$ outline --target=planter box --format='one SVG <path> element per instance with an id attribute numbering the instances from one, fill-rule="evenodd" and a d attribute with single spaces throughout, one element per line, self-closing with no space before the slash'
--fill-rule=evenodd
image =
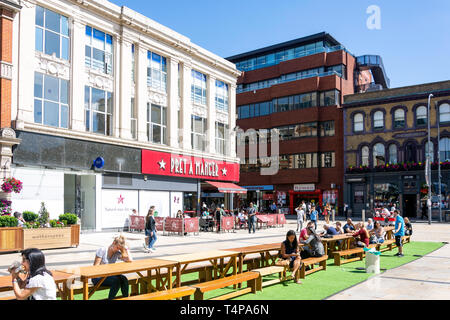
<path id="1" fill-rule="evenodd" d="M 23 250 L 27 248 L 50 249 L 71 247 L 80 245 L 79 244 L 80 225 L 71 225 L 73 226 L 62 228 L 42 228 L 34 229 L 12 228 L 0 228 L 0 252 L 7 252 Z"/>

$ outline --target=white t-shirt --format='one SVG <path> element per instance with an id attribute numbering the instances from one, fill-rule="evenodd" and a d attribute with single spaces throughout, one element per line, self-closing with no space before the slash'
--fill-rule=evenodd
<path id="1" fill-rule="evenodd" d="M 303 208 L 299 209 L 296 209 L 297 215 L 297 220 L 302 221 L 303 221 L 305 212 Z"/>
<path id="2" fill-rule="evenodd" d="M 55 282 L 52 276 L 45 272 L 44 271 L 44 275 L 37 275 L 31 278 L 25 288 L 38 288 L 32 295 L 35 300 L 56 300 L 56 290 L 57 290 Z"/>

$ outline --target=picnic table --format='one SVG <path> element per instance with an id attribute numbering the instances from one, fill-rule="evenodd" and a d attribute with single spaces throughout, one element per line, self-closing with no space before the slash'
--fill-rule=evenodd
<path id="1" fill-rule="evenodd" d="M 345 248 L 349 249 L 353 236 L 350 234 L 342 234 L 338 235 L 335 235 L 331 238 L 325 238 L 321 237 L 322 244 L 324 245 L 324 249 L 325 253 L 329 256 L 331 256 L 333 251 L 332 251 L 335 246 L 336 242 L 341 240 L 342 242 L 340 246 L 339 250 L 344 250 Z"/>
<path id="2" fill-rule="evenodd" d="M 224 278 L 232 266 L 233 270 L 233 275 L 237 275 L 237 261 L 239 253 L 237 252 L 221 250 L 213 250 L 211 251 L 206 251 L 195 253 L 176 255 L 165 257 L 166 260 L 179 264 L 179 268 L 176 277 L 177 286 L 181 286 L 181 275 L 187 273 L 187 267 L 192 264 L 202 262 L 208 262 L 211 264 L 211 268 L 205 268 L 203 272 L 199 272 L 199 279 L 194 282 L 209 281 L 213 279 Z M 225 259 L 229 259 L 228 263 L 225 266 Z"/>
<path id="3" fill-rule="evenodd" d="M 225 251 L 239 252 L 239 273 L 243 273 L 243 264 L 246 256 L 250 254 L 260 254 L 261 258 L 260 266 L 258 267 L 263 267 L 267 266 L 274 265 L 279 254 L 281 250 L 281 242 L 277 242 L 279 243 L 264 244 L 237 248 L 225 249 Z M 276 251 L 278 252 L 274 255 L 270 253 L 272 251 Z"/>
<path id="4" fill-rule="evenodd" d="M 70 273 L 59 271 L 53 270 L 49 270 L 51 271 L 62 300 L 68 299 L 70 295 L 69 292 L 70 291 L 68 285 L 75 277 L 75 275 Z M 0 292 L 12 291 L 13 289 L 11 278 L 11 276 L 0 276 Z"/>
<path id="5" fill-rule="evenodd" d="M 159 259 L 145 259 L 143 260 L 137 260 L 129 262 L 120 262 L 112 264 L 105 264 L 94 266 L 87 266 L 78 268 L 74 274 L 78 277 L 79 276 L 81 281 L 83 284 L 83 300 L 88 300 L 102 284 L 106 277 L 132 273 L 136 273 L 147 283 L 147 292 L 152 292 L 152 290 L 161 290 L 161 288 L 172 289 L 172 282 L 171 280 L 174 268 L 177 268 L 177 272 L 179 272 L 179 266 L 177 262 Z M 89 293 L 89 285 L 88 280 L 95 278 L 102 278 Z M 151 280 L 153 279 L 152 272 L 155 269 L 156 288 L 152 285 Z M 162 268 L 167 268 L 167 272 L 165 275 L 160 272 Z M 147 272 L 146 276 L 141 273 Z M 73 295 L 72 293 L 70 298 L 73 299 Z"/>

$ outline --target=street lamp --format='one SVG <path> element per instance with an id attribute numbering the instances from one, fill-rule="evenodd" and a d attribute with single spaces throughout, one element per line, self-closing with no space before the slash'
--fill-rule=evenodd
<path id="1" fill-rule="evenodd" d="M 442 222 L 442 202 L 441 197 L 442 193 L 441 186 L 441 166 L 440 161 L 441 163 L 440 152 L 440 115 L 438 107 L 437 102 L 435 102 L 435 106 L 437 117 L 437 133 L 438 147 L 437 151 L 438 153 L 438 180 L 439 186 L 438 184 L 439 200 L 439 221 Z"/>
<path id="2" fill-rule="evenodd" d="M 430 148 L 430 121 L 431 123 L 430 114 L 430 101 L 434 94 L 430 94 L 428 98 L 427 113 L 428 117 L 428 146 L 427 159 L 425 169 L 425 174 L 427 182 L 428 188 L 428 201 L 427 199 L 428 211 L 429 225 L 431 225 L 431 218 L 432 212 L 431 205 L 432 207 L 431 194 L 431 169 Z"/>

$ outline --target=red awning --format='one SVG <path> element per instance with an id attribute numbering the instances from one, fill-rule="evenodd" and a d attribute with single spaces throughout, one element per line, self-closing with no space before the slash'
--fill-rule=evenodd
<path id="1" fill-rule="evenodd" d="M 243 194 L 247 193 L 247 189 L 241 187 L 237 185 L 232 183 L 218 182 L 210 181 L 206 181 L 206 183 L 218 189 L 219 192 L 226 193 L 236 193 Z"/>

